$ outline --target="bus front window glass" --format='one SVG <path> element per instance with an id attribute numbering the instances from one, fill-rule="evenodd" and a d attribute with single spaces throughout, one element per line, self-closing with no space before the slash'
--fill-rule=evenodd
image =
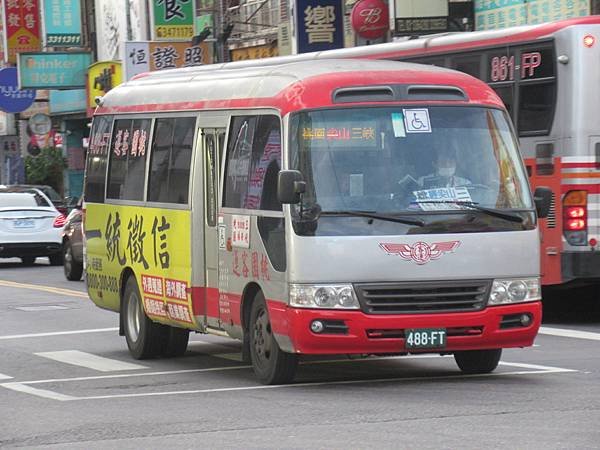
<path id="1" fill-rule="evenodd" d="M 436 107 L 425 108 L 360 108 L 329 110 L 300 113 L 293 116 L 291 127 L 291 167 L 302 172 L 307 185 L 303 206 L 324 212 L 347 211 L 375 211 L 384 213 L 446 211 L 460 212 L 468 209 L 466 202 L 490 208 L 509 209 L 531 209 L 532 205 L 526 177 L 520 161 L 517 146 L 506 115 L 502 111 L 477 107 Z"/>
<path id="2" fill-rule="evenodd" d="M 514 109 L 513 107 L 514 101 L 514 93 L 513 95 L 514 88 L 514 84 L 503 86 L 492 86 L 497 95 L 501 98 L 510 116 L 513 117 L 513 113 Z"/>

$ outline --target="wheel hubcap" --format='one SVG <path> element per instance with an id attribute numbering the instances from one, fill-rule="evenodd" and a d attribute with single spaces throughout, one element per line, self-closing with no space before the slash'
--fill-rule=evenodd
<path id="1" fill-rule="evenodd" d="M 141 316 L 140 318 L 142 312 L 139 300 L 135 294 L 131 294 L 128 300 L 127 317 L 128 332 L 129 336 L 132 341 L 137 342 L 140 332 L 140 328 Z"/>
<path id="2" fill-rule="evenodd" d="M 272 332 L 266 311 L 262 308 L 258 314 L 254 325 L 253 334 L 254 351 L 258 359 L 262 361 L 270 360 L 272 348 Z"/>

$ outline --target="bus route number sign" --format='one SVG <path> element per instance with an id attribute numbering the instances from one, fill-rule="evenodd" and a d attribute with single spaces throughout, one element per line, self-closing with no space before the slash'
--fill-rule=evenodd
<path id="1" fill-rule="evenodd" d="M 515 56 L 495 56 L 490 59 L 490 78 L 491 82 L 515 81 L 515 71 L 520 71 L 520 79 L 536 78 L 536 71 L 542 64 L 542 54 L 539 52 L 529 52 L 521 54 L 520 64 L 515 64 Z"/>

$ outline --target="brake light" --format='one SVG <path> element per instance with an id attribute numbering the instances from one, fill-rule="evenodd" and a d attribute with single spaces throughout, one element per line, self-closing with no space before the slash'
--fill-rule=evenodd
<path id="1" fill-rule="evenodd" d="M 64 214 L 61 214 L 55 218 L 53 223 L 53 227 L 56 228 L 60 228 L 64 226 L 66 222 L 67 219 Z"/>
<path id="2" fill-rule="evenodd" d="M 583 190 L 570 191 L 563 197 L 563 235 L 569 244 L 575 246 L 582 246 L 587 244 L 587 191 Z"/>

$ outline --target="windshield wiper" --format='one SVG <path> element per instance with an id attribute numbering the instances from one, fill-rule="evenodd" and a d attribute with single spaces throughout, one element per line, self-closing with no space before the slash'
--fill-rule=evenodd
<path id="1" fill-rule="evenodd" d="M 363 217 L 387 221 L 401 223 L 409 225 L 413 225 L 421 227 L 425 225 L 424 221 L 420 219 L 406 217 L 394 215 L 382 214 L 375 211 L 349 210 L 340 210 L 336 211 L 321 211 L 318 216 L 350 216 Z"/>
<path id="2" fill-rule="evenodd" d="M 510 221 L 518 223 L 522 223 L 524 221 L 523 217 L 498 210 L 496 209 L 484 207 L 475 202 L 470 201 L 450 200 L 431 200 L 427 201 L 423 201 L 417 202 L 417 204 L 421 203 L 434 204 L 453 204 L 463 206 L 479 211 L 483 212 L 489 215 Z"/>

